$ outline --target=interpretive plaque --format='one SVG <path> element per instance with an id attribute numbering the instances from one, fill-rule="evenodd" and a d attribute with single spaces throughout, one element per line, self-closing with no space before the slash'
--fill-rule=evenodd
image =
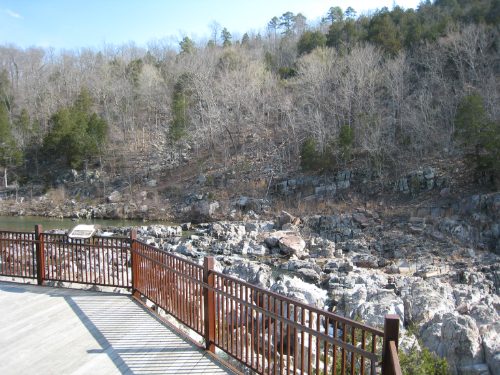
<path id="1" fill-rule="evenodd" d="M 95 226 L 91 225 L 79 224 L 70 231 L 68 235 L 69 238 L 78 239 L 84 239 L 92 237 L 96 230 Z"/>

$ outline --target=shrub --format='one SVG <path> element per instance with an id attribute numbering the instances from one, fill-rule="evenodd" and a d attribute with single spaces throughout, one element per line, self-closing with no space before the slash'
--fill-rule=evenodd
<path id="1" fill-rule="evenodd" d="M 400 349 L 399 354 L 400 365 L 403 375 L 446 375 L 450 374 L 450 367 L 446 360 L 447 359 L 441 359 L 429 351 L 429 349 L 424 347 L 419 351 L 418 345 L 413 345 L 407 355 Z"/>

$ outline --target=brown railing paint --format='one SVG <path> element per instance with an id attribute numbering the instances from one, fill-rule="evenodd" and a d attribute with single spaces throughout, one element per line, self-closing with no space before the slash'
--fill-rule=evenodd
<path id="1" fill-rule="evenodd" d="M 215 271 L 213 257 L 205 257 L 203 266 L 141 242 L 137 240 L 137 232 L 132 230 L 129 237 L 94 237 L 84 240 L 69 239 L 66 235 L 43 233 L 41 225 L 37 225 L 34 233 L 0 231 L 0 275 L 36 279 L 40 286 L 48 280 L 129 288 L 135 298 L 143 296 L 203 337 L 207 351 L 214 352 L 218 348 L 259 374 L 375 374 L 380 364 L 383 375 L 401 375 L 398 356 L 399 320 L 398 315 L 386 315 L 383 331 L 277 294 Z M 384 340 L 380 348 L 379 338 Z"/>

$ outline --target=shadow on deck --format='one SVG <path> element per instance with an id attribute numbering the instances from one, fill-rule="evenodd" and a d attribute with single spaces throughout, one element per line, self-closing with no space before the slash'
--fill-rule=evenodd
<path id="1" fill-rule="evenodd" d="M 235 374 L 202 348 L 191 342 L 144 308 L 129 295 L 104 293 L 21 284 L 0 281 L 0 373 L 5 374 L 206 374 Z"/>

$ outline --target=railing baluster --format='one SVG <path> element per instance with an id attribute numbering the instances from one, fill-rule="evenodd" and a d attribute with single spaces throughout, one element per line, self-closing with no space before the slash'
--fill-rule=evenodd
<path id="1" fill-rule="evenodd" d="M 361 348 L 364 350 L 366 350 L 366 331 L 364 330 L 362 330 L 362 339 Z M 364 375 L 365 373 L 365 360 L 362 356 L 361 359 L 361 374 Z"/>
<path id="2" fill-rule="evenodd" d="M 351 353 L 351 375 L 354 375 L 355 367 L 355 353 Z M 355 346 L 356 346 L 356 328 L 354 327 L 352 327 L 352 345 Z"/>
<path id="3" fill-rule="evenodd" d="M 342 351 L 341 360 L 341 368 L 342 374 L 345 374 L 346 362 L 346 349 L 344 348 L 342 348 L 341 353 Z M 348 326 L 345 324 L 344 324 L 342 333 L 343 333 L 342 337 L 342 341 L 345 342 L 346 342 L 347 338 L 347 332 Z"/>
<path id="4" fill-rule="evenodd" d="M 284 335 L 283 337 L 284 329 L 284 325 L 283 321 L 280 321 L 280 354 L 281 352 L 280 361 L 280 375 L 283 375 L 283 365 L 284 347 Z M 280 302 L 280 312 L 283 317 L 284 309 L 284 301 L 283 298 Z"/>
<path id="5" fill-rule="evenodd" d="M 277 332 L 277 328 L 278 322 L 275 320 L 273 320 L 274 330 L 273 336 L 274 350 L 274 374 L 276 374 L 277 370 L 277 354 L 278 350 L 277 345 L 278 344 L 277 337 L 278 337 Z M 274 298 L 274 313 L 279 314 L 277 310 L 278 306 L 278 303 L 277 298 Z"/>
<path id="6" fill-rule="evenodd" d="M 316 375 L 320 375 L 320 340 L 317 336 L 315 337 L 316 341 Z M 321 330 L 321 318 L 320 314 L 316 313 L 317 321 L 316 326 L 317 331 L 320 332 Z M 326 365 L 323 372 L 323 373 L 328 375 L 328 370 Z"/>
<path id="7" fill-rule="evenodd" d="M 214 337 L 215 323 L 215 309 L 214 292 L 205 288 L 204 298 L 205 320 L 205 341 L 206 349 L 214 353 L 215 353 Z M 206 257 L 204 261 L 203 282 L 210 286 L 214 286 L 214 277 L 213 273 L 211 273 L 214 269 L 214 257 Z"/>
<path id="8" fill-rule="evenodd" d="M 329 344 L 326 340 L 324 343 L 324 373 L 328 375 L 329 354 Z M 336 375 L 336 348 L 334 344 L 333 349 L 333 361 L 332 374 Z M 326 317 L 324 324 L 325 332 L 326 335 L 329 335 L 329 330 L 330 318 Z M 334 332 L 334 338 L 335 336 L 335 330 Z"/>
<path id="9" fill-rule="evenodd" d="M 307 336 L 309 337 L 308 354 L 308 374 L 312 374 L 312 335 L 310 334 Z M 312 310 L 309 310 L 309 328 L 313 329 L 313 314 Z"/>
<path id="10" fill-rule="evenodd" d="M 291 342 L 290 344 L 291 338 L 290 326 L 291 325 L 287 324 L 287 331 L 286 329 L 287 335 L 287 375 L 291 374 L 290 373 L 290 360 L 291 346 Z M 290 304 L 291 303 L 287 302 L 287 317 L 290 321 L 291 319 L 291 315 Z"/>
<path id="11" fill-rule="evenodd" d="M 240 341 L 239 344 L 239 355 L 237 351 L 237 357 L 242 360 L 243 358 L 243 334 L 244 330 L 243 315 L 243 305 L 240 303 L 238 303 L 239 309 L 239 316 L 238 325 Z M 243 292 L 243 286 L 244 285 L 240 284 L 238 290 L 239 288 L 239 293 L 238 297 L 242 300 Z M 237 348 L 238 351 L 238 347 Z"/>
<path id="12" fill-rule="evenodd" d="M 301 372 L 304 373 L 305 355 L 304 350 L 305 352 L 305 338 L 304 331 L 301 331 L 301 357 L 300 355 L 301 361 Z M 301 309 L 301 324 L 304 325 L 305 325 L 305 312 L 303 306 Z"/>
<path id="13" fill-rule="evenodd" d="M 44 285 L 45 281 L 45 250 L 44 252 L 45 247 L 43 241 L 42 229 L 42 225 L 35 225 L 36 254 L 37 274 L 37 281 L 38 285 Z"/>
<path id="14" fill-rule="evenodd" d="M 249 320 L 249 315 L 252 311 L 247 307 L 244 308 L 246 309 L 245 316 L 245 321 L 246 333 L 245 337 L 246 343 L 245 347 L 246 349 L 246 361 L 248 364 L 249 358 L 249 330 L 250 324 L 248 320 Z M 244 284 L 245 296 L 244 300 L 248 303 L 248 286 Z"/>

